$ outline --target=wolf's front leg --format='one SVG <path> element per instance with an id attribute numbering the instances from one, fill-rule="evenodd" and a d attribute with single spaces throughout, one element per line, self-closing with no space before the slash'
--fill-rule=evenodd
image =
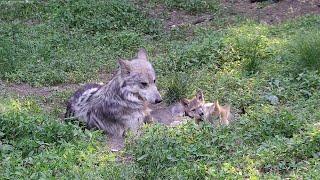
<path id="1" fill-rule="evenodd" d="M 117 136 L 113 136 L 107 135 L 107 143 L 109 148 L 112 152 L 116 152 L 119 151 L 125 147 L 125 142 L 124 137 Z"/>
<path id="2" fill-rule="evenodd" d="M 124 126 L 118 123 L 110 123 L 105 130 L 105 134 L 107 135 L 107 140 L 108 146 L 112 152 L 116 152 L 119 151 L 124 148 L 125 144 L 124 143 L 124 135 L 126 130 Z"/>
<path id="3" fill-rule="evenodd" d="M 147 124 L 151 124 L 155 122 L 155 119 L 149 114 L 146 116 L 145 117 L 143 122 Z"/>
<path id="4" fill-rule="evenodd" d="M 139 137 L 141 133 L 140 129 L 145 120 L 145 117 L 143 116 L 139 116 L 141 117 L 136 117 L 131 119 L 127 121 L 127 126 L 129 131 L 130 130 L 135 137 Z"/>

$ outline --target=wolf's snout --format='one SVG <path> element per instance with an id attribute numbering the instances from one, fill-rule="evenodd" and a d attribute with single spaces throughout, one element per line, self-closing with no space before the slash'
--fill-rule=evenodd
<path id="1" fill-rule="evenodd" d="M 158 93 L 158 89 L 156 95 L 155 93 L 155 98 L 154 103 L 157 104 L 161 102 L 162 102 L 162 98 L 159 92 Z"/>
<path id="2" fill-rule="evenodd" d="M 205 113 L 201 112 L 199 114 L 201 117 L 205 115 L 203 114 Z"/>
<path id="3" fill-rule="evenodd" d="M 161 97 L 160 99 L 156 99 L 155 102 L 157 104 L 162 102 L 162 101 Z"/>

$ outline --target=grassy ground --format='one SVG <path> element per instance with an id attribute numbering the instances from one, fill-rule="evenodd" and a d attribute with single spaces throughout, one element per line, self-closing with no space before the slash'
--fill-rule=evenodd
<path id="1" fill-rule="evenodd" d="M 194 0 L 185 1 L 173 0 L 151 1 L 147 4 L 140 1 L 114 0 L 109 1 L 95 0 L 60 1 L 25 2 L 5 1 L 0 3 L 0 78 L 6 83 L 26 83 L 39 88 L 59 87 L 59 84 L 74 84 L 97 80 L 99 76 L 113 72 L 118 58 L 131 58 L 139 47 L 146 47 L 159 77 L 159 88 L 168 103 L 183 97 L 191 97 L 199 87 L 204 90 L 206 101 L 218 100 L 223 103 L 233 104 L 233 112 L 238 114 L 236 121 L 228 127 L 213 128 L 207 124 L 197 126 L 192 121 L 176 128 L 170 128 L 157 125 L 145 126 L 143 136 L 137 140 L 129 137 L 125 151 L 116 154 L 108 152 L 103 135 L 99 132 L 83 130 L 77 125 L 61 123 L 59 118 L 64 109 L 63 103 L 73 91 L 67 87 L 49 94 L 40 95 L 36 93 L 22 97 L 6 85 L 0 85 L 0 179 L 78 178 L 91 179 L 214 179 L 272 178 L 317 179 L 320 168 L 319 158 L 320 154 L 320 92 L 320 35 L 320 17 L 316 15 L 303 17 L 274 25 L 262 24 L 229 14 L 219 5 L 218 1 Z M 165 21 L 173 10 L 192 18 L 211 13 L 216 15 L 212 21 L 196 25 L 187 24 L 189 21 L 168 29 Z M 154 14 L 157 8 L 168 7 L 160 14 Z"/>

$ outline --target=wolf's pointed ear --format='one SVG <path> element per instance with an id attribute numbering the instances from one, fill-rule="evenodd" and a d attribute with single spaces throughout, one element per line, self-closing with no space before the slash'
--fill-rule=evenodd
<path id="1" fill-rule="evenodd" d="M 182 101 L 181 102 L 184 107 L 187 107 L 190 103 L 190 101 L 188 99 L 184 98 L 180 100 Z"/>
<path id="2" fill-rule="evenodd" d="M 142 49 L 139 49 L 138 54 L 138 58 L 140 59 L 147 60 L 145 61 L 149 60 L 147 58 L 147 53 L 145 49 L 144 48 L 140 48 Z"/>
<path id="3" fill-rule="evenodd" d="M 197 94 L 196 95 L 197 99 L 201 101 L 204 101 L 204 95 L 202 91 L 203 90 L 198 90 Z"/>
<path id="4" fill-rule="evenodd" d="M 120 69 L 121 75 L 129 75 L 131 70 L 130 67 L 130 62 L 128 60 L 124 60 L 120 59 L 119 61 L 118 59 L 119 66 L 120 64 Z"/>

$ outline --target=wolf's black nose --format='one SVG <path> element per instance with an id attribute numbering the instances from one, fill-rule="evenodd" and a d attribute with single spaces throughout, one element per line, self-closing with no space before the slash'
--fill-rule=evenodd
<path id="1" fill-rule="evenodd" d="M 156 99 L 155 102 L 157 104 L 163 101 L 161 100 L 163 99 Z"/>
<path id="2" fill-rule="evenodd" d="M 202 112 L 198 115 L 203 116 L 204 116 L 204 113 Z"/>

